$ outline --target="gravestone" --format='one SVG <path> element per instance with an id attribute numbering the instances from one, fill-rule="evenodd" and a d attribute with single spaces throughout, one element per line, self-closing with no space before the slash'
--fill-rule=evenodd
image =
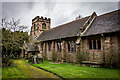
<path id="1" fill-rule="evenodd" d="M 33 63 L 36 64 L 37 64 L 37 55 L 34 55 L 33 58 Z"/>
<path id="2" fill-rule="evenodd" d="M 43 59 L 42 54 L 38 54 L 37 59 L 38 64 L 39 63 L 43 63 Z"/>

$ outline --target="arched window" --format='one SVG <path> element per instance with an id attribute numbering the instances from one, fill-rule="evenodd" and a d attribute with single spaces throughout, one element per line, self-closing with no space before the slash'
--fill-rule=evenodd
<path id="1" fill-rule="evenodd" d="M 51 46 L 52 42 L 49 42 L 48 45 L 48 46 L 49 49 L 47 50 L 51 51 Z"/>
<path id="2" fill-rule="evenodd" d="M 72 40 L 71 45 L 71 53 L 75 52 L 74 51 L 74 42 Z"/>
<path id="3" fill-rule="evenodd" d="M 68 52 L 70 52 L 70 41 L 68 41 Z"/>
<path id="4" fill-rule="evenodd" d="M 42 29 L 46 29 L 46 24 L 44 22 L 42 25 Z"/>
<path id="5" fill-rule="evenodd" d="M 58 52 L 62 52 L 62 42 L 57 42 L 57 46 Z"/>

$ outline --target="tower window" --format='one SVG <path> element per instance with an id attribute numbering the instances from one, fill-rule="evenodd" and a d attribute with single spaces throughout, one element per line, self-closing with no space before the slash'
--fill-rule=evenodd
<path id="1" fill-rule="evenodd" d="M 46 24 L 44 22 L 42 25 L 42 29 L 46 29 Z"/>

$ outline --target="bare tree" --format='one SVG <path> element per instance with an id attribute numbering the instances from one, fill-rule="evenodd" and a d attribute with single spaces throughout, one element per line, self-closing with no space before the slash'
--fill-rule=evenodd
<path id="1" fill-rule="evenodd" d="M 1 24 L 2 28 L 5 28 L 10 30 L 14 32 L 15 31 L 23 31 L 29 28 L 28 27 L 28 26 L 19 25 L 20 21 L 20 19 L 16 20 L 13 18 L 9 21 L 4 18 L 3 20 L 2 18 Z"/>

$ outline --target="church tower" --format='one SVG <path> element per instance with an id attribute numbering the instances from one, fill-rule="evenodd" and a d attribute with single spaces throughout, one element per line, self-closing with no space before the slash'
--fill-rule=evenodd
<path id="1" fill-rule="evenodd" d="M 50 29 L 50 22 L 51 22 L 50 18 L 48 18 L 44 17 L 44 19 L 41 15 L 41 17 L 37 16 L 33 19 L 32 20 L 32 25 L 31 29 L 30 36 L 35 39 L 36 38 L 43 32 Z"/>

